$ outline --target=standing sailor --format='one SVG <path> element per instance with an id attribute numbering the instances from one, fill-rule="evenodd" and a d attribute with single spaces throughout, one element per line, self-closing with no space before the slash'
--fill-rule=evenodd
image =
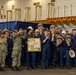
<path id="1" fill-rule="evenodd" d="M 16 31 L 13 35 L 13 45 L 12 58 L 12 66 L 14 71 L 20 71 L 22 69 L 19 68 L 21 63 L 21 56 L 22 44 L 22 40 L 20 36 L 18 31 Z"/>
<path id="2" fill-rule="evenodd" d="M 0 36 L 0 71 L 4 71 L 5 64 L 5 60 L 7 53 L 7 38 L 5 38 L 5 33 L 3 31 Z"/>

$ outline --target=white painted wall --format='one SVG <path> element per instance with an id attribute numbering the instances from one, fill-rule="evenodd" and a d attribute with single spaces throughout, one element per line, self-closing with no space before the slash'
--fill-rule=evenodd
<path id="1" fill-rule="evenodd" d="M 24 21 L 25 17 L 24 11 L 25 13 L 25 7 L 31 7 L 31 9 L 30 14 L 31 12 L 30 16 L 30 20 L 35 20 L 35 6 L 33 6 L 33 3 L 38 2 L 40 2 L 40 5 L 42 5 L 42 20 L 46 19 L 48 16 L 48 4 L 49 2 L 50 4 L 51 0 L 13 0 L 15 1 L 14 5 L 14 9 L 12 9 L 12 4 L 8 5 L 8 2 L 5 0 L 0 0 L 0 8 L 3 4 L 4 8 L 4 15 L 8 16 L 7 15 L 7 10 L 12 10 L 12 21 L 16 20 L 15 19 L 15 9 L 17 9 L 17 8 L 21 9 L 21 21 Z M 55 12 L 54 17 L 59 17 L 64 17 L 64 4 L 66 7 L 65 12 L 65 16 L 76 16 L 76 0 L 56 0 L 55 5 Z M 0 22 L 3 21 L 7 21 L 7 19 L 1 20 L 0 18 Z M 59 8 L 59 16 L 58 15 L 58 6 Z M 71 6 L 72 4 L 72 8 L 71 10 Z M 72 14 L 71 12 L 72 10 Z"/>

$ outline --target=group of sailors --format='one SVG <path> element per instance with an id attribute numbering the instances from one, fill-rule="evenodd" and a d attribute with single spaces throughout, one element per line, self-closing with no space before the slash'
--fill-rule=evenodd
<path id="1" fill-rule="evenodd" d="M 73 28 L 72 33 L 68 33 L 64 28 L 60 29 L 56 27 L 53 25 L 50 26 L 48 30 L 48 28 L 44 28 L 43 26 L 44 25 L 40 23 L 40 25 L 39 23 L 36 30 L 34 30 L 32 26 L 27 27 L 29 28 L 24 29 L 20 28 L 19 30 L 15 30 L 13 31 L 9 29 L 1 29 L 0 32 L 0 71 L 4 71 L 5 69 L 5 65 L 6 65 L 12 68 L 13 71 L 21 71 L 21 66 L 26 66 L 28 70 L 33 69 L 37 69 L 39 68 L 44 69 L 57 68 L 58 66 L 62 69 L 63 69 L 65 65 L 67 69 L 69 69 L 72 67 L 70 66 L 75 67 L 76 67 L 76 29 L 74 29 Z M 28 38 L 40 38 L 41 42 L 41 52 L 28 52 Z M 71 53 L 73 56 L 73 52 L 70 52 L 70 50 L 74 51 L 74 55 L 72 58 L 69 53 Z"/>

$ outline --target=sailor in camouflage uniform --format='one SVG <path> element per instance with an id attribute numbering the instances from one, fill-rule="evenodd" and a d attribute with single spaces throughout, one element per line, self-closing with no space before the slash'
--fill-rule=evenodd
<path id="1" fill-rule="evenodd" d="M 0 71 L 4 71 L 5 64 L 5 60 L 7 53 L 7 38 L 5 38 L 5 34 L 2 30 L 0 37 Z"/>
<path id="2" fill-rule="evenodd" d="M 26 34 L 22 35 L 23 31 L 24 30 L 19 30 L 19 32 L 17 31 L 14 32 L 13 37 L 13 46 L 12 59 L 12 66 L 14 71 L 18 71 L 16 70 L 20 71 L 21 69 L 19 67 L 21 63 L 21 56 L 22 44 L 22 39 L 24 39 L 28 36 Z"/>
<path id="3" fill-rule="evenodd" d="M 12 59 L 12 66 L 14 71 L 18 71 L 16 70 L 20 71 L 20 68 L 19 67 L 21 63 L 21 50 L 22 44 L 22 40 L 18 32 L 17 32 L 13 34 L 13 46 Z"/>

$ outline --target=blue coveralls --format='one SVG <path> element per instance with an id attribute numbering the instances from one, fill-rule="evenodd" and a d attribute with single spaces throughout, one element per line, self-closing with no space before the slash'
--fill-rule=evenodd
<path id="1" fill-rule="evenodd" d="M 44 35 L 45 34 L 40 34 L 39 32 L 39 34 L 41 41 L 41 48 L 40 59 L 40 64 L 41 66 L 42 54 L 42 49 L 43 45 L 42 42 L 42 38 Z"/>
<path id="2" fill-rule="evenodd" d="M 54 41 L 52 41 L 52 65 L 56 65 L 56 59 L 57 53 L 56 42 L 56 38 L 54 36 Z"/>
<path id="3" fill-rule="evenodd" d="M 69 53 L 69 49 L 66 43 L 65 42 L 64 40 L 59 46 L 60 52 L 60 66 L 62 67 L 64 64 L 64 60 L 63 59 L 65 55 L 66 58 L 66 67 L 70 67 L 70 58 Z"/>
<path id="4" fill-rule="evenodd" d="M 6 58 L 6 64 L 9 66 L 11 66 L 12 62 L 11 54 L 12 54 L 13 43 L 13 39 L 10 35 L 7 39 L 7 42 L 8 46 L 7 44 L 8 54 Z"/>
<path id="5" fill-rule="evenodd" d="M 26 56 L 26 62 L 27 68 L 34 68 L 36 65 L 36 56 L 35 52 L 28 52 L 28 48 L 27 47 Z M 27 35 L 27 40 L 29 38 L 33 38 L 35 36 L 33 34 L 29 35 L 28 33 Z"/>
<path id="6" fill-rule="evenodd" d="M 49 66 L 49 59 L 51 47 L 51 39 L 50 38 L 45 41 L 47 42 L 43 43 L 43 40 L 47 37 L 43 36 L 42 39 L 42 60 L 41 64 L 42 68 L 48 68 Z"/>
<path id="7" fill-rule="evenodd" d="M 37 68 L 39 64 L 40 66 L 41 56 L 41 52 L 37 52 L 35 53 L 36 55 L 36 66 Z M 36 36 L 34 35 L 35 38 L 41 38 L 40 37 L 39 33 L 38 36 Z M 41 40 L 42 39 L 40 39 L 40 40 Z"/>
<path id="8" fill-rule="evenodd" d="M 56 55 L 57 55 L 57 48 L 56 48 L 56 38 L 54 37 L 54 40 L 53 41 L 51 40 L 51 50 L 50 50 L 50 56 L 49 56 L 49 68 L 50 66 L 55 66 L 56 65 Z M 52 38 L 51 39 L 52 39 Z"/>
<path id="9" fill-rule="evenodd" d="M 72 51 L 73 49 L 76 55 L 76 35 L 75 37 L 72 33 L 71 37 L 72 41 L 71 39 L 72 43 Z M 72 66 L 76 66 L 76 56 L 73 58 L 72 59 L 74 63 L 71 64 L 75 64 Z"/>
<path id="10" fill-rule="evenodd" d="M 25 47 L 22 47 L 22 51 L 21 60 L 22 66 L 23 64 L 25 67 L 26 62 L 26 52 L 27 50 L 26 39 L 22 39 L 22 45 Z"/>

